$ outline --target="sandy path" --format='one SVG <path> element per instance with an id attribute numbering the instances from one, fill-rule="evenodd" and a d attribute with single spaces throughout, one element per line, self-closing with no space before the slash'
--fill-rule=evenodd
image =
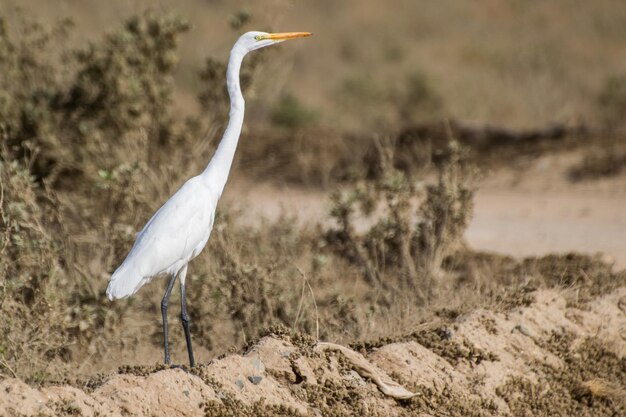
<path id="1" fill-rule="evenodd" d="M 575 251 L 589 253 L 603 252 L 615 261 L 617 267 L 626 268 L 626 193 L 622 192 L 625 182 L 623 178 L 614 180 L 615 184 L 601 184 L 597 187 L 581 186 L 564 186 L 554 183 L 547 187 L 535 181 L 527 180 L 514 186 L 506 186 L 503 174 L 496 180 L 487 180 L 477 193 L 475 200 L 475 214 L 465 238 L 473 248 L 518 256 L 539 255 L 552 252 Z M 263 184 L 253 184 L 242 181 L 234 181 L 227 190 L 225 200 L 241 209 L 245 220 L 253 223 L 260 217 L 275 219 L 282 212 L 296 215 L 301 220 L 314 223 L 326 218 L 329 205 L 327 194 L 316 190 L 307 190 Z"/>
<path id="2" fill-rule="evenodd" d="M 466 234 L 467 241 L 475 248 L 507 253 L 517 256 L 537 255 L 552 252 L 574 251 L 594 253 L 602 252 L 613 258 L 619 267 L 626 267 L 626 197 L 601 197 L 593 195 L 551 195 L 543 193 L 525 195 L 521 193 L 486 190 L 478 193 L 475 201 L 476 205 L 474 218 Z"/>

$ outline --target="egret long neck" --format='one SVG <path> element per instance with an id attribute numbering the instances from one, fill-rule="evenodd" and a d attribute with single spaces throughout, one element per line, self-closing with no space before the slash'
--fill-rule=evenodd
<path id="1" fill-rule="evenodd" d="M 219 198 L 226 184 L 243 125 L 245 108 L 245 102 L 241 91 L 239 75 L 242 61 L 246 53 L 239 49 L 236 45 L 231 52 L 227 69 L 227 87 L 230 99 L 230 108 L 228 125 L 215 153 L 202 175 L 208 183 L 211 188 L 216 191 Z"/>

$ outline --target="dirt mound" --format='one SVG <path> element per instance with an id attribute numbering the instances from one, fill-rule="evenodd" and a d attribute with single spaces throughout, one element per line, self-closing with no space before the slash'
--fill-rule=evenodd
<path id="1" fill-rule="evenodd" d="M 238 416 L 323 415 L 328 416 L 371 415 L 377 416 L 430 415 L 486 416 L 491 415 L 577 415 L 585 416 L 622 415 L 625 406 L 626 352 L 626 287 L 584 303 L 573 304 L 566 301 L 576 289 L 566 291 L 544 290 L 533 293 L 534 301 L 528 306 L 506 312 L 479 310 L 451 321 L 435 323 L 396 340 L 355 344 L 351 349 L 332 344 L 316 343 L 300 335 L 290 336 L 286 329 L 276 329 L 249 347 L 245 353 L 225 356 L 191 370 L 135 367 L 122 367 L 117 375 L 101 376 L 79 383 L 32 387 L 17 379 L 8 379 L 0 382 L 0 415 L 171 416 L 175 415 Z"/>

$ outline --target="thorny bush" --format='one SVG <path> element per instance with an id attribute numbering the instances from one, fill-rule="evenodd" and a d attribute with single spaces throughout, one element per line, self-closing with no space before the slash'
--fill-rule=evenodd
<path id="1" fill-rule="evenodd" d="M 472 217 L 475 173 L 467 160 L 467 151 L 455 142 L 450 142 L 447 150 L 435 159 L 437 182 L 426 186 L 393 166 L 393 144 L 387 140 L 380 140 L 378 144 L 379 160 L 381 164 L 380 173 L 373 181 L 361 181 L 354 188 L 334 193 L 332 213 L 339 227 L 326 231 L 326 240 L 334 249 L 362 268 L 370 284 L 386 288 L 413 289 L 422 299 L 443 272 L 441 268 L 444 259 L 459 247 L 463 234 Z M 358 227 L 372 222 L 372 217 L 375 222 L 360 233 Z"/>

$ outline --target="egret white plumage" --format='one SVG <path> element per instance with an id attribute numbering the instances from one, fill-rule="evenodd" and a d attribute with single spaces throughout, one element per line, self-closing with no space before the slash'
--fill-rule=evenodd
<path id="1" fill-rule="evenodd" d="M 211 233 L 217 204 L 227 180 L 243 124 L 245 103 L 240 86 L 239 74 L 243 59 L 249 52 L 287 40 L 310 36 L 309 32 L 269 33 L 255 31 L 246 33 L 239 38 L 231 50 L 226 75 L 230 104 L 229 123 L 213 157 L 203 172 L 185 182 L 181 187 L 152 217 L 143 228 L 126 258 L 112 275 L 106 293 L 111 300 L 129 297 L 156 276 L 165 275 L 170 277 L 161 305 L 163 323 L 165 364 L 170 364 L 167 313 L 169 300 L 177 275 L 180 279 L 181 303 L 181 319 L 185 335 L 190 365 L 195 366 L 186 303 L 186 292 L 185 281 L 189 262 L 203 250 Z"/>

